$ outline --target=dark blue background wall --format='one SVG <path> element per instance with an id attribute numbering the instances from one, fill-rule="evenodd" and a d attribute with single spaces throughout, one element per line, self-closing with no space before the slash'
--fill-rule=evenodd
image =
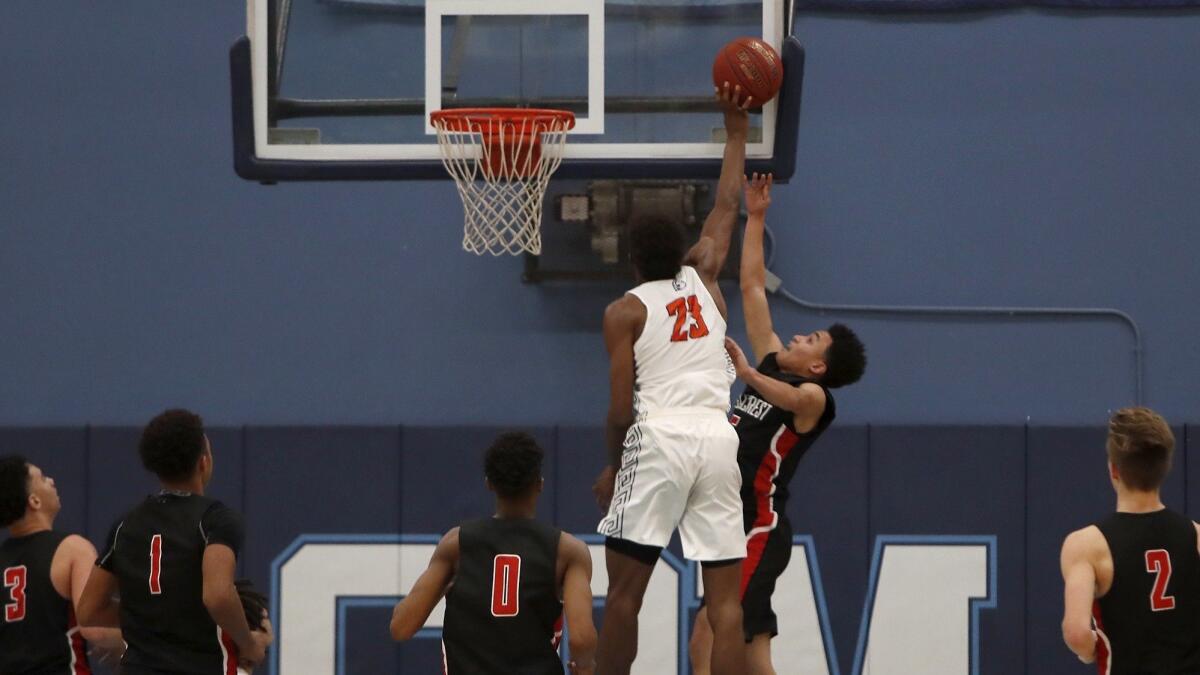
<path id="1" fill-rule="evenodd" d="M 980 615 L 982 675 L 1089 673 L 1060 642 L 1061 590 L 1057 553 L 1066 534 L 1111 512 L 1115 501 L 1104 470 L 1104 428 L 1035 426 L 865 426 L 835 425 L 800 465 L 788 511 L 796 533 L 813 535 L 842 673 L 850 674 L 875 538 L 879 535 L 996 535 L 998 550 L 997 607 Z M 243 510 L 248 521 L 243 571 L 263 587 L 269 587 L 271 562 L 301 534 L 440 534 L 463 519 L 490 513 L 491 501 L 479 478 L 482 452 L 497 428 L 393 427 L 250 427 L 213 430 L 216 472 L 210 493 Z M 56 479 L 65 506 L 57 525 L 101 541 L 115 519 L 153 487 L 135 460 L 136 428 L 0 428 L 0 453 L 21 450 Z M 532 429 L 549 452 L 541 517 L 575 533 L 591 533 L 599 518 L 589 488 L 603 460 L 601 429 L 563 426 Z M 359 610 L 354 613 L 349 672 L 429 672 L 433 670 L 397 670 L 395 664 L 432 666 L 438 655 L 436 642 L 420 641 L 396 649 L 387 640 L 385 610 Z M 1179 426 L 1176 464 L 1164 491 L 1165 503 L 1196 518 L 1200 515 L 1200 446 Z"/>
<path id="2" fill-rule="evenodd" d="M 191 405 L 217 424 L 595 424 L 606 405 L 605 362 L 598 329 L 603 305 L 622 290 L 614 285 L 525 287 L 518 282 L 519 261 L 474 259 L 458 250 L 461 208 L 451 184 L 296 184 L 267 188 L 237 180 L 231 169 L 227 48 L 244 30 L 243 3 L 171 3 L 131 0 L 118 11 L 90 2 L 0 4 L 0 424 L 140 424 L 167 404 Z M 1200 70 L 1193 67 L 1200 15 L 1021 12 L 913 17 L 814 15 L 796 21 L 809 56 L 797 180 L 778 190 L 772 217 L 780 245 L 775 269 L 798 295 L 826 302 L 1114 306 L 1131 312 L 1146 332 L 1146 401 L 1177 421 L 1198 407 L 1195 292 L 1200 283 L 1196 185 L 1200 183 Z M 840 317 L 854 322 L 869 344 L 872 360 L 867 379 L 841 396 L 843 421 L 883 423 L 1099 423 L 1107 410 L 1133 399 L 1132 343 L 1127 328 L 1109 322 L 888 320 L 814 315 L 777 304 L 778 327 L 808 330 Z"/>

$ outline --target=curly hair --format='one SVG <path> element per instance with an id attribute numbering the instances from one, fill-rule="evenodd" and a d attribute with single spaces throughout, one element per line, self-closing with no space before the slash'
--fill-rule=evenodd
<path id="1" fill-rule="evenodd" d="M 634 222 L 630 229 L 630 250 L 632 262 L 642 278 L 647 281 L 672 279 L 679 273 L 685 253 L 685 244 L 683 234 L 679 227 L 665 219 L 657 217 L 645 217 Z"/>
<path id="2" fill-rule="evenodd" d="M 29 482 L 30 476 L 28 460 L 24 457 L 17 455 L 0 456 L 0 527 L 7 527 L 23 517 L 26 511 L 29 494 Z"/>
<path id="3" fill-rule="evenodd" d="M 486 477 L 498 495 L 505 498 L 514 498 L 524 496 L 541 478 L 544 452 L 532 436 L 524 432 L 507 432 L 499 436 L 486 451 L 484 465 Z"/>
<path id="4" fill-rule="evenodd" d="M 864 345 L 853 330 L 842 324 L 832 324 L 828 329 L 832 342 L 825 355 L 826 371 L 821 380 L 827 388 L 837 388 L 857 382 L 864 374 L 867 361 Z"/>
<path id="5" fill-rule="evenodd" d="M 139 452 L 143 465 L 161 479 L 170 481 L 187 479 L 193 472 L 205 448 L 205 434 L 201 417 L 185 409 L 170 409 L 153 418 L 144 429 L 139 444 Z"/>
<path id="6" fill-rule="evenodd" d="M 265 627 L 263 621 L 264 614 L 267 610 L 268 600 L 263 594 L 254 589 L 251 581 L 247 579 L 240 579 L 235 581 L 235 585 L 250 631 L 263 631 Z"/>

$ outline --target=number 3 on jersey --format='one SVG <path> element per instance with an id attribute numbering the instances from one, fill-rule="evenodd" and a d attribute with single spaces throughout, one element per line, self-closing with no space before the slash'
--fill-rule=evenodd
<path id="1" fill-rule="evenodd" d="M 681 297 L 674 300 L 666 306 L 667 313 L 675 316 L 675 323 L 670 342 L 679 342 L 701 338 L 709 334 L 709 330 L 703 318 L 700 305 L 696 295 L 692 295 L 686 298 Z M 692 322 L 685 333 L 684 330 L 690 312 Z"/>
<path id="2" fill-rule="evenodd" d="M 1175 597 L 1166 595 L 1166 590 L 1170 580 L 1172 568 L 1169 552 L 1162 549 L 1145 551 L 1146 572 L 1156 574 L 1155 582 L 1150 597 L 1151 610 L 1155 612 L 1171 610 L 1175 608 Z"/>
<path id="3" fill-rule="evenodd" d="M 27 580 L 27 568 L 23 566 L 5 568 L 3 575 L 3 584 L 9 591 L 11 602 L 4 605 L 4 615 L 6 623 L 13 623 L 23 621 L 26 614 L 26 599 L 25 592 Z"/>
<path id="4" fill-rule="evenodd" d="M 520 556 L 508 554 L 495 555 L 494 562 L 494 572 L 492 592 L 492 615 L 496 617 L 510 617 L 517 616 L 519 612 Z"/>

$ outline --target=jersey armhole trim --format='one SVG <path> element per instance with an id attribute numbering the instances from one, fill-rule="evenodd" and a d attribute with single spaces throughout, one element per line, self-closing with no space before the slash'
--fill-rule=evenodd
<path id="1" fill-rule="evenodd" d="M 114 533 L 110 548 L 103 558 L 102 558 L 95 564 L 98 566 L 103 566 L 117 549 L 117 544 L 119 537 L 119 533 L 124 524 L 122 520 L 118 525 Z"/>

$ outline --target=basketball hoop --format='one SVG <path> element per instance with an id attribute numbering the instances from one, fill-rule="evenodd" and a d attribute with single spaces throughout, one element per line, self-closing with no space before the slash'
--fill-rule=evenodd
<path id="1" fill-rule="evenodd" d="M 538 256 L 541 250 L 540 225 L 544 198 L 550 177 L 561 164 L 567 133 L 575 124 L 574 114 L 567 111 L 535 109 L 478 108 L 442 110 L 431 113 L 431 124 L 436 130 L 444 166 L 455 180 L 465 211 L 463 249 L 479 255 L 489 253 L 495 256 L 528 252 Z"/>

